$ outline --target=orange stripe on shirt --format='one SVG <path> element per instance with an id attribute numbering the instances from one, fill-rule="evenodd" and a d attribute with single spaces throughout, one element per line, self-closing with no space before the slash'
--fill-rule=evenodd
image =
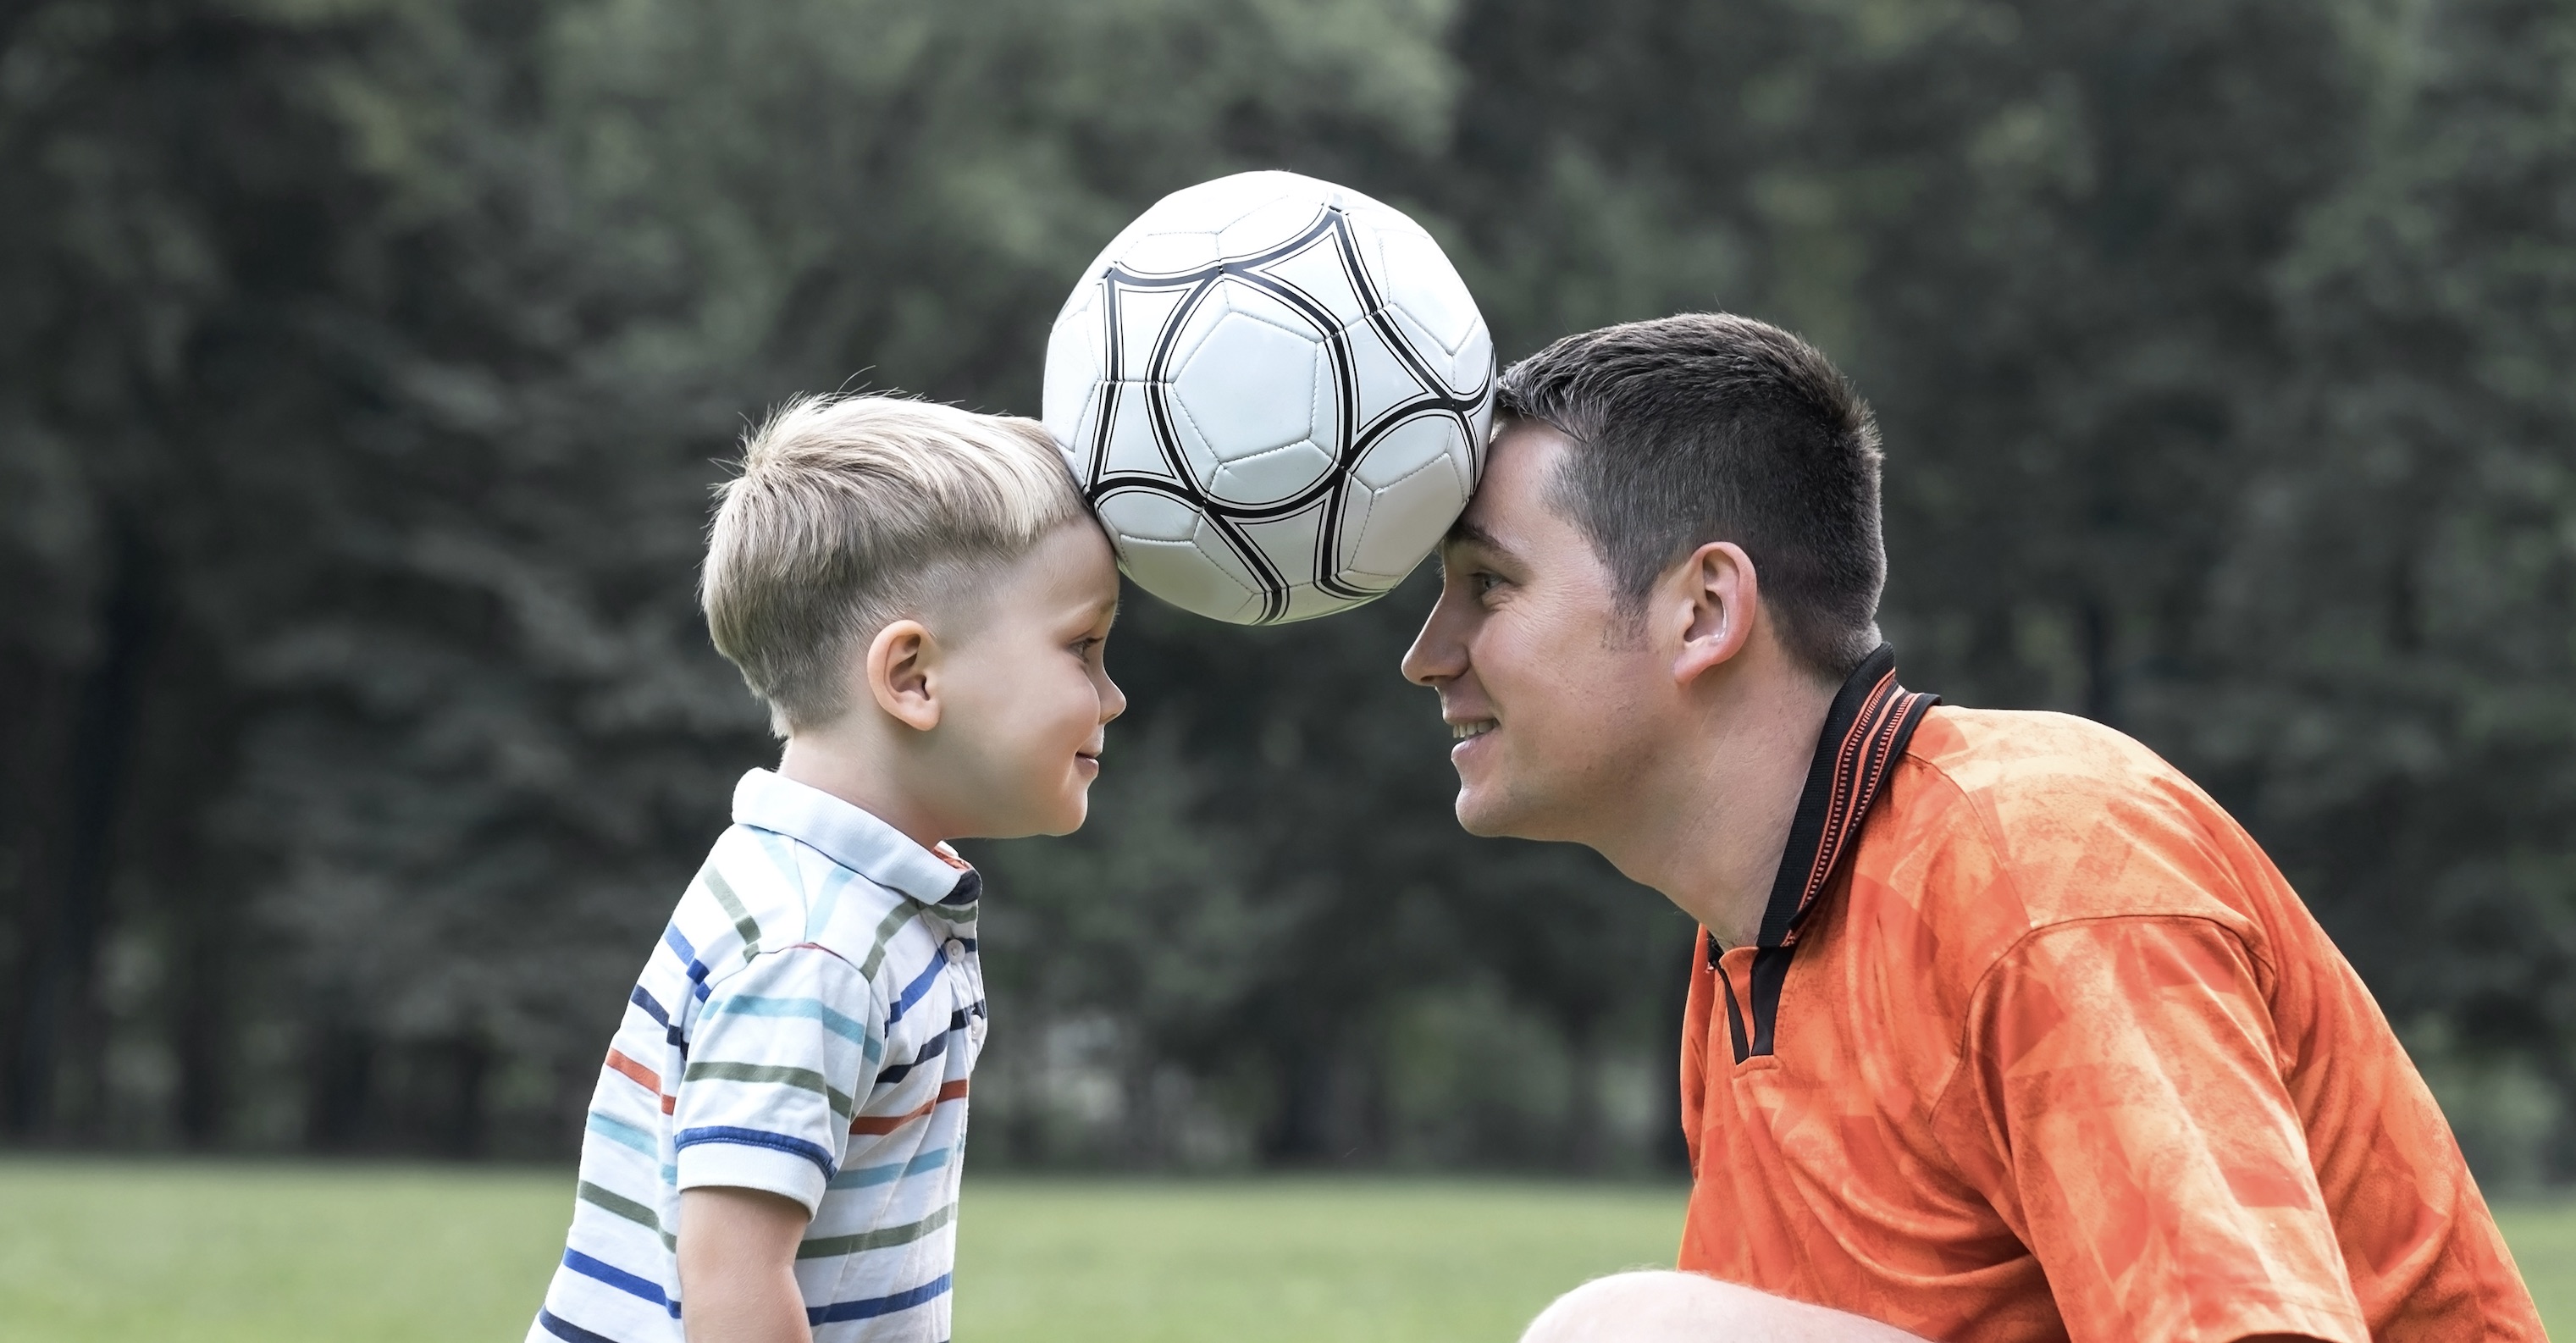
<path id="1" fill-rule="evenodd" d="M 850 1131 L 853 1135 L 884 1135 L 929 1114 L 940 1104 L 965 1097 L 968 1090 L 967 1079 L 955 1079 L 943 1083 L 933 1100 L 901 1115 L 876 1117 L 863 1116 L 853 1120 Z"/>
<path id="2" fill-rule="evenodd" d="M 607 1056 L 605 1066 L 623 1075 L 649 1090 L 660 1093 L 662 1088 L 658 1074 L 612 1047 Z"/>

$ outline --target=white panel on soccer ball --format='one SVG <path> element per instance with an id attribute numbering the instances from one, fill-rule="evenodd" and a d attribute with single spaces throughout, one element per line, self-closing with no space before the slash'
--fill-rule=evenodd
<path id="1" fill-rule="evenodd" d="M 1380 231 L 1373 277 L 1388 304 L 1406 314 L 1441 353 L 1456 355 L 1484 326 L 1467 289 L 1433 239 L 1416 226 L 1391 224 Z"/>
<path id="2" fill-rule="evenodd" d="M 1492 389 L 1495 372 L 1492 339 L 1489 331 L 1480 321 L 1475 332 L 1453 357 L 1450 373 L 1451 386 L 1457 394 L 1481 396 Z M 1482 416 L 1490 412 L 1491 400 L 1484 400 L 1477 413 Z"/>
<path id="3" fill-rule="evenodd" d="M 1111 420 L 1106 457 L 1100 468 L 1101 474 L 1140 474 L 1181 483 L 1163 454 L 1151 422 L 1151 398 L 1156 388 L 1143 382 L 1103 384 L 1104 395 L 1115 395 L 1110 407 Z"/>
<path id="4" fill-rule="evenodd" d="M 1414 352 L 1427 363 L 1435 375 L 1446 383 L 1446 390 L 1454 394 L 1469 395 L 1479 391 L 1490 373 L 1490 345 L 1477 336 L 1471 336 L 1462 350 L 1455 354 L 1447 351 L 1403 308 L 1388 306 L 1384 314 Z"/>
<path id="5" fill-rule="evenodd" d="M 1197 318 L 1190 323 L 1194 341 L 1171 366 L 1174 428 L 1202 489 L 1215 498 L 1247 507 L 1287 499 L 1317 482 L 1336 462 L 1328 445 L 1336 440 L 1338 412 L 1331 400 L 1332 370 L 1317 334 L 1287 325 L 1298 320 L 1292 310 L 1259 292 L 1226 285 L 1223 306 L 1201 330 Z"/>
<path id="6" fill-rule="evenodd" d="M 1227 227 L 1219 234 L 1220 254 L 1228 258 L 1250 258 L 1280 247 L 1311 228 L 1324 214 L 1316 201 L 1302 191 L 1293 191 L 1274 198 Z"/>
<path id="7" fill-rule="evenodd" d="M 1048 344 L 1043 387 L 1042 418 L 1054 438 L 1072 460 L 1077 475 L 1087 475 L 1090 454 L 1094 446 L 1100 381 L 1104 372 L 1098 352 L 1103 322 L 1097 302 L 1098 286 L 1086 286 L 1059 316 Z"/>
<path id="8" fill-rule="evenodd" d="M 1391 428 L 1369 447 L 1352 466 L 1353 480 L 1366 489 L 1382 489 L 1415 473 L 1435 459 L 1456 456 L 1464 438 L 1457 420 L 1444 413 L 1421 413 Z"/>
<path id="9" fill-rule="evenodd" d="M 1145 218 L 1152 220 L 1154 229 L 1203 231 L 1212 235 L 1221 233 L 1256 211 L 1288 195 L 1301 194 L 1300 179 L 1293 174 L 1271 171 L 1236 174 L 1202 183 L 1169 194 L 1148 210 Z"/>
<path id="10" fill-rule="evenodd" d="M 1189 318 L 1167 373 L 1175 402 L 1186 411 L 1212 458 L 1208 468 L 1305 440 L 1317 433 L 1317 366 L 1314 354 L 1321 335 L 1297 326 L 1295 315 L 1264 294 L 1228 284 L 1219 286 L 1202 310 Z"/>
<path id="11" fill-rule="evenodd" d="M 1473 491 L 1449 446 L 1455 441 L 1455 425 L 1442 418 L 1427 417 L 1404 426 L 1430 439 L 1437 433 L 1438 448 L 1413 471 L 1378 487 L 1354 488 L 1341 546 L 1342 569 L 1355 576 L 1375 576 L 1390 583 L 1403 579 L 1436 546 Z M 1365 497 L 1365 510 L 1358 504 Z"/>
<path id="12" fill-rule="evenodd" d="M 1207 547 L 1195 541 L 1129 540 L 1118 546 L 1122 572 L 1163 600 L 1197 614 L 1234 623 L 1247 623 L 1258 618 L 1263 602 L 1257 590 L 1230 576 Z"/>
<path id="13" fill-rule="evenodd" d="M 1314 489 L 1336 466 L 1336 457 L 1328 448 L 1306 440 L 1269 452 L 1235 460 L 1219 470 L 1206 491 L 1210 497 L 1236 506 L 1253 507 L 1284 502 Z"/>
<path id="14" fill-rule="evenodd" d="M 1204 521 L 1195 507 L 1184 500 L 1152 489 L 1115 489 L 1098 499 L 1095 508 L 1103 526 L 1123 549 L 1128 541 L 1192 544 Z"/>
<path id="15" fill-rule="evenodd" d="M 1113 288 L 1116 306 L 1118 376 L 1134 379 L 1146 376 L 1167 325 L 1192 292 L 1192 286 L 1141 288 L 1120 284 Z"/>
<path id="16" fill-rule="evenodd" d="M 1217 233 L 1194 232 L 1158 232 L 1145 235 L 1133 242 L 1119 260 L 1121 269 L 1140 276 L 1157 277 L 1181 275 L 1202 270 L 1216 263 L 1223 256 Z"/>
<path id="17" fill-rule="evenodd" d="M 1422 397 L 1430 390 L 1404 366 L 1374 323 L 1356 322 L 1346 330 L 1347 342 L 1351 355 L 1357 404 L 1356 424 L 1365 429 L 1405 403 Z"/>
<path id="18" fill-rule="evenodd" d="M 1470 481 L 1480 480 L 1490 445 L 1492 427 L 1493 399 L 1489 396 L 1481 400 L 1468 417 L 1468 437 L 1460 457 L 1461 467 Z"/>
<path id="19" fill-rule="evenodd" d="M 1352 284 L 1338 238 L 1328 234 L 1308 246 L 1259 269 L 1261 273 L 1292 286 L 1329 311 L 1337 326 L 1348 326 L 1366 313 Z"/>
<path id="20" fill-rule="evenodd" d="M 1076 483 L 1086 488 L 1094 478 L 1099 448 L 1098 417 L 1105 385 L 1095 380 L 1081 384 L 1083 400 L 1060 419 L 1051 416 L 1045 421 Z"/>
<path id="21" fill-rule="evenodd" d="M 1288 517 L 1239 524 L 1241 531 L 1278 570 L 1282 581 L 1290 586 L 1315 582 L 1322 559 L 1320 549 L 1325 507 L 1321 502 Z"/>

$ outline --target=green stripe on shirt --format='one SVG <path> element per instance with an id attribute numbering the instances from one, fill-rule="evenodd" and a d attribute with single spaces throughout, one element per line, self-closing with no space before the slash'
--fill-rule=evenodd
<path id="1" fill-rule="evenodd" d="M 722 909 L 733 921 L 734 927 L 743 942 L 743 958 L 747 963 L 759 952 L 761 933 L 760 927 L 718 872 L 711 861 L 701 872 L 701 878 Z"/>
<path id="2" fill-rule="evenodd" d="M 825 1258 L 909 1243 L 947 1226 L 953 1219 L 957 1205 L 953 1203 L 914 1223 L 878 1229 L 853 1235 L 810 1239 L 800 1243 L 797 1254 L 798 1259 Z"/>
<path id="3" fill-rule="evenodd" d="M 908 898 L 900 901 L 881 921 L 872 934 L 872 946 L 860 967 L 861 978 L 871 979 L 883 963 L 890 942 L 895 933 L 919 914 L 924 907 Z"/>
<path id="4" fill-rule="evenodd" d="M 675 1243 L 675 1236 L 663 1230 L 656 1212 L 642 1203 L 626 1198 L 590 1181 L 581 1181 L 578 1186 L 578 1199 L 653 1231 L 668 1245 Z"/>
<path id="5" fill-rule="evenodd" d="M 688 1064 L 683 1076 L 684 1083 L 706 1080 L 758 1083 L 790 1086 L 825 1096 L 833 1112 L 846 1121 L 854 1104 L 853 1097 L 830 1086 L 822 1074 L 810 1069 L 788 1066 L 712 1061 L 696 1061 Z"/>

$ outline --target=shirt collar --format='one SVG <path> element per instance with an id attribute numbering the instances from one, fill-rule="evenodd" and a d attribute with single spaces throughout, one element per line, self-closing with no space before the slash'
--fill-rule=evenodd
<path id="1" fill-rule="evenodd" d="M 1939 697 L 1905 690 L 1897 681 L 1895 650 L 1883 642 L 1849 675 L 1834 699 L 1819 737 L 1759 933 L 1758 946 L 1777 947 L 1791 944 L 1850 841 L 1859 833 L 1889 769 L 1902 754 L 1917 724 Z"/>
<path id="2" fill-rule="evenodd" d="M 1801 927 L 1869 813 L 1888 774 L 1937 696 L 1907 691 L 1897 682 L 1894 651 L 1884 642 L 1850 674 L 1832 702 L 1802 792 L 1752 956 L 1749 990 L 1749 1029 L 1716 941 L 1707 941 L 1710 965 L 1724 986 L 1730 1041 L 1736 1062 L 1774 1054 L 1780 997 Z"/>
<path id="3" fill-rule="evenodd" d="M 980 889 L 979 875 L 944 844 L 928 850 L 867 811 L 824 791 L 755 767 L 736 784 L 732 813 L 734 822 L 788 836 L 874 881 L 922 904 L 972 904 Z"/>

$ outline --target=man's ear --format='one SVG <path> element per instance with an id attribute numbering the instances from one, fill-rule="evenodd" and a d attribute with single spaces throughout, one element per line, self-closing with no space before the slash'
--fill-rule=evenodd
<path id="1" fill-rule="evenodd" d="M 918 620 L 902 619 L 890 622 L 876 634 L 867 651 L 865 667 L 868 688 L 877 706 L 891 717 L 916 730 L 927 732 L 938 725 L 942 711 L 931 678 L 939 650 L 933 636 Z"/>
<path id="2" fill-rule="evenodd" d="M 1674 594 L 1688 615 L 1673 673 L 1676 683 L 1688 685 L 1710 669 L 1732 660 L 1749 643 L 1759 608 L 1758 578 L 1749 556 L 1737 543 L 1714 541 L 1695 550 L 1668 581 L 1678 586 Z"/>

